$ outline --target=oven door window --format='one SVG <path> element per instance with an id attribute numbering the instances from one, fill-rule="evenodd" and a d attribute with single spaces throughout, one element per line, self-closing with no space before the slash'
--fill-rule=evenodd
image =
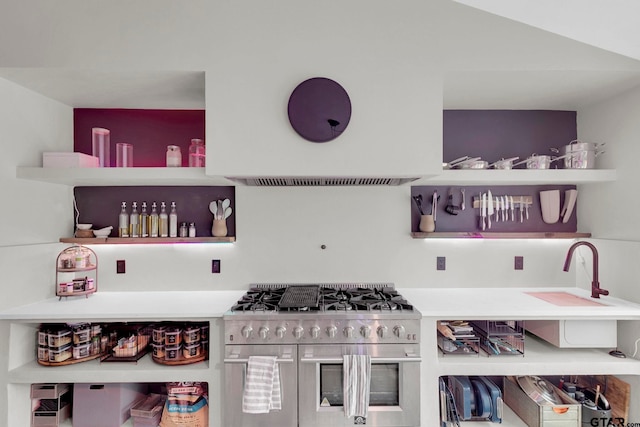
<path id="1" fill-rule="evenodd" d="M 371 363 L 371 370 L 369 406 L 399 406 L 399 364 L 395 363 Z M 343 406 L 343 368 L 342 364 L 320 364 L 320 406 Z"/>

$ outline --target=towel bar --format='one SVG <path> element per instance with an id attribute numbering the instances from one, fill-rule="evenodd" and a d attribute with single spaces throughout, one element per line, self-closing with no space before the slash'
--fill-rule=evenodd
<path id="1" fill-rule="evenodd" d="M 410 357 L 388 358 L 373 358 L 372 356 L 371 361 L 373 363 L 399 363 L 416 362 L 420 362 L 423 360 L 418 357 Z M 299 360 L 303 363 L 342 363 L 344 358 L 302 358 Z"/>
<path id="2" fill-rule="evenodd" d="M 248 363 L 250 359 L 246 358 L 240 359 L 241 358 L 235 359 L 237 358 L 225 358 L 223 363 Z M 289 358 L 277 358 L 276 361 L 278 363 L 293 363 L 295 359 Z"/>

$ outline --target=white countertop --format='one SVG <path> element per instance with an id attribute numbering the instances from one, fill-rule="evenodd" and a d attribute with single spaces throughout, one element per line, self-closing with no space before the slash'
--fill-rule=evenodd
<path id="1" fill-rule="evenodd" d="M 63 298 L 59 301 L 57 297 L 0 311 L 0 319 L 13 320 L 44 321 L 61 320 L 61 321 L 86 320 L 102 321 L 123 319 L 134 320 L 140 319 L 151 320 L 155 319 L 166 320 L 173 320 L 221 317 L 246 291 L 196 291 L 182 292 L 178 291 L 164 292 L 151 292 L 99 292 L 92 294 L 87 298 L 81 297 L 75 297 Z"/>
<path id="2" fill-rule="evenodd" d="M 599 299 L 592 299 L 589 292 L 579 288 L 439 288 L 435 289 L 415 288 L 399 288 L 398 292 L 402 295 L 421 312 L 423 317 L 427 317 L 439 319 L 491 319 L 495 320 L 512 319 L 524 320 L 529 319 L 617 319 L 621 320 L 630 319 L 640 319 L 640 305 L 609 296 L 603 296 Z M 599 302 L 603 306 L 558 306 L 531 295 L 526 292 L 566 292 L 593 301 Z"/>
<path id="3" fill-rule="evenodd" d="M 596 300 L 590 299 L 590 292 L 577 288 L 398 288 L 399 293 L 419 310 L 424 318 L 445 319 L 525 319 L 640 319 L 640 305 L 608 296 Z M 201 319 L 221 317 L 244 294 L 245 290 L 225 291 L 153 292 L 98 292 L 87 297 L 63 298 L 60 302 L 57 297 L 0 311 L 0 320 L 35 321 L 57 321 L 90 320 L 97 321 L 120 320 L 176 320 Z M 567 292 L 604 305 L 601 306 L 558 306 L 531 295 L 526 292 Z"/>

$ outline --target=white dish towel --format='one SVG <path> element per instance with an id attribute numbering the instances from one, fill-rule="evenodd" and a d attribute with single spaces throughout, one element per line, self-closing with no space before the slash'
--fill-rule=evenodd
<path id="1" fill-rule="evenodd" d="M 369 404 L 371 360 L 369 355 L 343 355 L 343 390 L 344 400 L 343 404 L 346 417 L 358 416 L 367 417 Z"/>
<path id="2" fill-rule="evenodd" d="M 276 356 L 250 356 L 248 361 L 245 385 L 243 393 L 243 397 L 242 408 L 244 413 L 248 413 L 259 414 L 281 409 L 282 401 L 279 369 Z"/>

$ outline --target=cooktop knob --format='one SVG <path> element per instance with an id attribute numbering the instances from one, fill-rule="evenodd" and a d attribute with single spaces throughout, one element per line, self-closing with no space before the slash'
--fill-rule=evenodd
<path id="1" fill-rule="evenodd" d="M 326 329 L 326 331 L 329 337 L 334 339 L 337 333 L 337 328 L 334 326 L 328 326 Z"/>
<path id="2" fill-rule="evenodd" d="M 369 338 L 371 333 L 371 327 L 369 326 L 365 325 L 361 327 L 360 330 L 361 335 L 365 338 Z"/>
<path id="3" fill-rule="evenodd" d="M 277 326 L 279 327 L 276 327 L 275 333 L 277 337 L 278 338 L 282 339 L 284 337 L 286 330 L 286 328 L 281 326 Z"/>
<path id="4" fill-rule="evenodd" d="M 405 330 L 404 326 L 400 325 L 398 325 L 394 327 L 393 331 L 396 337 L 401 338 L 403 338 L 405 335 Z"/>
<path id="5" fill-rule="evenodd" d="M 380 338 L 383 339 L 387 338 L 388 336 L 388 328 L 385 326 L 379 326 L 377 329 L 377 333 Z"/>
<path id="6" fill-rule="evenodd" d="M 353 338 L 354 331 L 354 327 L 352 326 L 348 326 L 343 329 L 344 336 L 347 338 Z"/>
<path id="7" fill-rule="evenodd" d="M 297 326 L 293 328 L 293 335 L 296 339 L 300 339 L 302 337 L 303 333 L 303 328 L 299 326 Z"/>
<path id="8" fill-rule="evenodd" d="M 318 326 L 312 326 L 310 329 L 311 338 L 316 339 L 319 337 L 320 331 L 320 327 Z"/>
<path id="9" fill-rule="evenodd" d="M 251 326 L 244 326 L 241 331 L 242 335 L 245 339 L 249 339 L 251 337 L 252 333 L 253 330 Z"/>
<path id="10" fill-rule="evenodd" d="M 269 328 L 265 326 L 259 328 L 259 334 L 260 338 L 264 340 L 267 339 L 269 330 Z"/>

